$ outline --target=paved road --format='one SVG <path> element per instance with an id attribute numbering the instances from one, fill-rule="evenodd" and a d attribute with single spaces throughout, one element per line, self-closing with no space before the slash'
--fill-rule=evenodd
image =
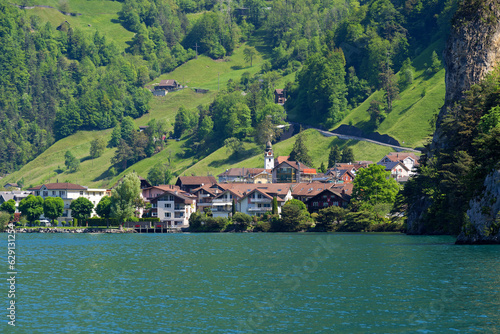
<path id="1" fill-rule="evenodd" d="M 324 130 L 306 125 L 298 124 L 300 123 L 294 123 L 301 125 L 305 128 L 311 129 L 315 129 L 316 130 L 326 137 L 331 137 L 335 136 L 343 140 L 353 140 L 364 141 L 379 145 L 390 147 L 391 147 L 398 151 L 409 151 L 417 153 L 423 153 L 419 150 L 418 150 L 411 148 L 394 145 L 389 144 L 369 139 L 362 137 L 352 136 L 340 134 Z M 295 124 L 288 124 L 293 126 Z"/>

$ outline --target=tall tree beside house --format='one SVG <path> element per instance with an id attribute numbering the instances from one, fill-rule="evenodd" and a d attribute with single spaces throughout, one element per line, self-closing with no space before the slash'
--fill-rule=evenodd
<path id="1" fill-rule="evenodd" d="M 151 184 L 151 185 L 156 186 L 164 184 L 169 184 L 170 180 L 174 177 L 172 173 L 164 164 L 158 163 L 153 168 L 149 170 L 148 174 L 147 179 Z"/>
<path id="2" fill-rule="evenodd" d="M 353 190 L 352 197 L 360 201 L 374 205 L 381 203 L 394 203 L 397 194 L 399 190 L 399 187 L 396 181 L 390 177 L 390 173 L 385 171 L 385 167 L 377 164 L 373 164 L 365 168 L 359 169 L 353 182 Z"/>
<path id="3" fill-rule="evenodd" d="M 355 160 L 354 157 L 353 149 L 351 147 L 345 146 L 343 150 L 342 151 L 341 163 L 350 163 L 354 161 Z"/>
<path id="4" fill-rule="evenodd" d="M 43 207 L 44 216 L 52 220 L 55 220 L 63 215 L 64 211 L 64 201 L 59 197 L 48 197 L 44 200 Z"/>
<path id="5" fill-rule="evenodd" d="M 273 197 L 272 206 L 272 214 L 274 215 L 278 214 L 278 205 L 277 198 L 275 197 Z"/>
<path id="6" fill-rule="evenodd" d="M 282 208 L 281 219 L 275 221 L 272 227 L 273 231 L 288 232 L 293 232 L 305 229 L 309 226 L 310 215 L 305 204 L 301 200 L 292 199 L 288 200 Z"/>
<path id="7" fill-rule="evenodd" d="M 77 219 L 80 224 L 81 225 L 83 221 L 87 219 L 91 216 L 94 206 L 92 202 L 88 199 L 84 197 L 78 197 L 77 199 L 72 201 L 70 205 L 71 213 L 72 217 Z"/>
<path id="8" fill-rule="evenodd" d="M 233 218 L 236 213 L 236 203 L 234 197 L 232 200 L 232 209 L 231 207 L 232 213 L 231 211 L 232 215 Z"/>
<path id="9" fill-rule="evenodd" d="M 121 182 L 112 190 L 111 199 L 111 217 L 116 218 L 119 222 L 123 222 L 130 218 L 135 216 L 136 203 L 140 197 L 140 181 L 136 173 L 131 173 L 126 175 L 122 182 Z"/>
<path id="10" fill-rule="evenodd" d="M 19 210 L 26 218 L 31 224 L 40 217 L 43 213 L 43 202 L 44 202 L 43 198 L 39 196 L 30 195 L 19 202 Z"/>
<path id="11" fill-rule="evenodd" d="M 302 132 L 297 135 L 295 143 L 290 154 L 290 160 L 293 161 L 297 161 L 303 163 L 308 166 L 312 167 L 312 160 L 310 156 L 309 157 L 308 149 L 304 141 L 304 136 L 303 132 Z"/>
<path id="12" fill-rule="evenodd" d="M 341 161 L 341 153 L 339 148 L 337 145 L 333 145 L 330 150 L 328 162 L 328 168 L 332 168 L 335 167 L 335 164 Z"/>
<path id="13" fill-rule="evenodd" d="M 97 205 L 95 209 L 96 212 L 99 217 L 107 219 L 110 218 L 111 214 L 111 198 L 108 196 L 103 196 Z"/>

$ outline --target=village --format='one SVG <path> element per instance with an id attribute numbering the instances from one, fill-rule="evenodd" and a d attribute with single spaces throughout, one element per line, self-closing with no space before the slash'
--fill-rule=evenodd
<path id="1" fill-rule="evenodd" d="M 139 176 L 141 203 L 146 204 L 136 208 L 136 216 L 145 221 L 125 223 L 125 226 L 135 228 L 147 227 L 150 223 L 147 218 L 158 222 L 156 226 L 163 228 L 185 229 L 189 227 L 189 219 L 194 212 L 209 213 L 213 217 L 230 218 L 234 212 L 240 212 L 250 216 L 260 217 L 266 213 L 272 211 L 273 201 L 277 202 L 277 213 L 280 214 L 283 206 L 290 199 L 299 200 L 306 204 L 308 212 L 313 213 L 330 206 L 347 207 L 351 199 L 354 180 L 358 171 L 369 166 L 372 161 L 361 161 L 350 163 L 338 163 L 323 174 L 299 161 L 292 161 L 289 156 L 274 156 L 272 144 L 268 141 L 264 154 L 264 168 L 234 168 L 228 169 L 216 177 L 211 175 L 203 176 L 179 176 L 174 184 L 153 186 L 144 178 Z M 71 183 L 48 183 L 22 190 L 10 183 L 3 186 L 10 191 L 0 192 L 0 204 L 13 199 L 16 204 L 16 221 L 20 218 L 19 203 L 30 195 L 39 196 L 45 199 L 49 197 L 60 197 L 64 202 L 64 212 L 57 220 L 57 224 L 63 224 L 74 219 L 70 207 L 73 201 L 81 197 L 88 199 L 93 205 L 91 217 L 97 217 L 95 208 L 103 197 L 111 195 L 112 189 L 91 188 Z M 398 182 L 405 182 L 416 173 L 419 158 L 413 153 L 405 153 L 393 152 L 383 157 L 377 164 L 384 166 L 386 172 Z M 42 214 L 39 219 L 42 225 L 51 226 L 51 222 Z"/>

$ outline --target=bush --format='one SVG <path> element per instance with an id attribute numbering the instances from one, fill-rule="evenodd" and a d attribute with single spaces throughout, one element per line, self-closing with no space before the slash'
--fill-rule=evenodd
<path id="1" fill-rule="evenodd" d="M 342 232 L 362 232 L 371 231 L 371 225 L 376 219 L 375 215 L 369 211 L 362 211 L 358 212 L 351 212 L 346 215 L 345 222 L 338 227 L 337 231 Z"/>
<path id="2" fill-rule="evenodd" d="M 255 232 L 268 232 L 271 228 L 271 223 L 267 221 L 258 221 L 256 224 L 256 225 L 253 230 Z"/>
<path id="3" fill-rule="evenodd" d="M 252 221 L 252 217 L 246 214 L 240 212 L 236 212 L 232 218 L 232 222 L 234 223 L 235 230 L 239 231 L 243 231 L 247 230 L 249 226 L 250 226 Z"/>

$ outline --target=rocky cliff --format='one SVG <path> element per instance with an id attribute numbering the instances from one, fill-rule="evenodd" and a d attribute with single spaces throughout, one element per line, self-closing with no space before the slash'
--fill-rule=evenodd
<path id="1" fill-rule="evenodd" d="M 453 144 L 451 140 L 445 136 L 443 121 L 453 105 L 464 98 L 465 92 L 485 78 L 497 65 L 500 61 L 500 0 L 463 0 L 456 13 L 452 23 L 452 29 L 444 51 L 444 55 L 446 74 L 446 94 L 445 103 L 438 116 L 435 133 L 424 160 L 430 161 Z M 462 232 L 458 242 L 465 243 L 500 242 L 496 228 L 495 221 L 499 218 L 500 196 L 491 195 L 500 192 L 499 171 L 488 175 L 484 183 L 486 190 L 470 203 L 471 208 L 467 213 L 469 225 L 466 233 Z M 428 213 L 433 203 L 430 195 L 424 191 L 409 206 L 407 221 L 408 233 L 412 234 L 433 233 L 440 233 L 440 230 L 426 229 L 426 224 L 429 219 Z M 437 161 L 428 163 L 429 167 Z"/>
<path id="2" fill-rule="evenodd" d="M 445 78 L 446 88 L 445 104 L 439 113 L 430 150 L 431 155 L 434 150 L 446 147 L 446 140 L 443 136 L 441 129 L 441 122 L 451 106 L 464 97 L 464 93 L 470 89 L 472 85 L 480 82 L 497 64 L 500 60 L 500 0 L 465 0 L 461 5 L 452 22 L 452 30 L 444 51 L 444 60 L 446 72 Z"/>

